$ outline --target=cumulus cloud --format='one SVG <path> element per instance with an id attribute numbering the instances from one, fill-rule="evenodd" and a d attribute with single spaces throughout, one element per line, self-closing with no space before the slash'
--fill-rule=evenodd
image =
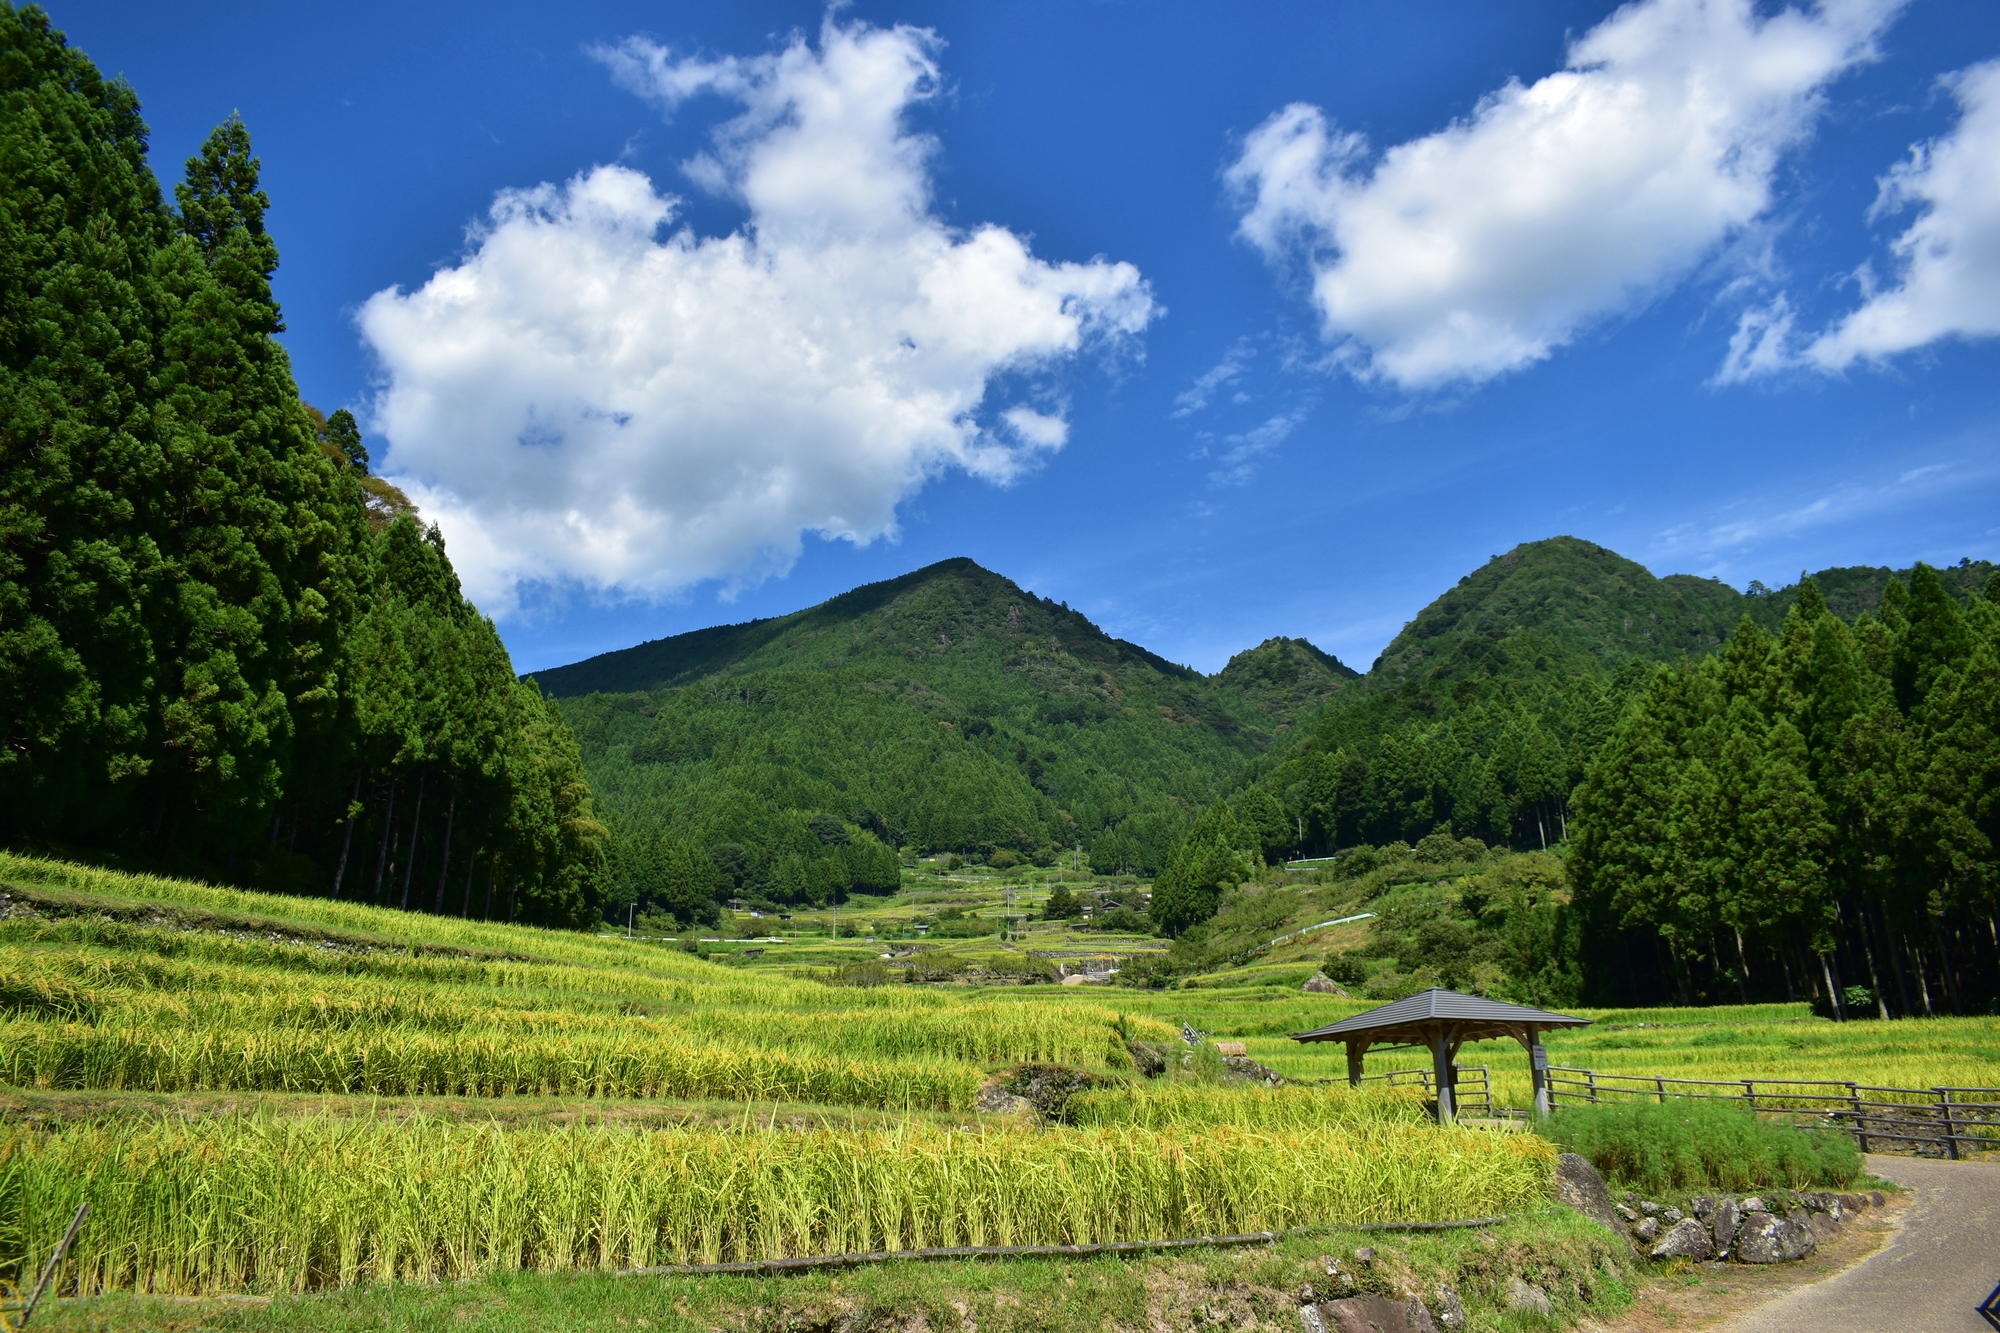
<path id="1" fill-rule="evenodd" d="M 1352 372 L 1412 389 L 1485 381 L 1543 360 L 1591 323 L 1632 308 L 1681 278 L 1768 208 L 1779 159 L 1811 131 L 1826 83 L 1873 53 L 1873 41 L 1901 0 L 1826 0 L 1809 13 L 1790 8 L 1762 17 L 1750 0 L 1642 0 L 1625 6 L 1571 45 L 1565 69 L 1525 86 L 1515 80 L 1483 99 L 1469 117 L 1373 156 L 1365 136 L 1337 128 L 1318 107 L 1293 103 L 1252 132 L 1225 177 L 1241 204 L 1239 234 L 1277 264 L 1305 264 L 1324 332 Z"/>
<path id="2" fill-rule="evenodd" d="M 1878 360 L 1949 337 L 1989 337 L 2000 333 L 2000 60 L 1973 66 L 1943 81 L 1960 104 L 1962 116 L 1951 134 L 1941 140 L 1913 146 L 1910 157 L 1883 177 L 1871 216 L 1881 216 L 1915 206 L 1920 216 L 1890 245 L 1900 270 L 1893 286 L 1868 294 L 1863 304 L 1803 350 L 1803 361 L 1823 371 L 1841 371 L 1857 360 Z M 1874 284 L 1863 270 L 1864 291 Z"/>
<path id="3" fill-rule="evenodd" d="M 946 468 L 1006 484 L 1067 440 L 1064 406 L 1045 381 L 1086 347 L 1134 339 L 1158 312 L 1142 275 L 1124 262 L 1048 263 L 1002 226 L 953 229 L 933 212 L 929 168 L 937 143 L 906 125 L 908 109 L 937 93 L 939 40 L 927 30 L 827 21 L 816 49 L 801 38 L 766 56 L 699 60 L 636 39 L 597 53 L 618 81 L 669 113 L 696 95 L 719 95 L 742 106 L 687 169 L 695 182 L 743 202 L 749 221 L 726 237 L 671 228 L 680 201 L 626 166 L 597 166 L 566 182 L 501 193 L 463 258 L 412 292 L 385 289 L 365 303 L 359 323 L 385 374 L 375 413 L 399 481 L 443 525 L 471 593 L 502 611 L 528 581 L 573 582 L 621 594 L 660 595 L 712 578 L 737 587 L 790 568 L 806 531 L 863 543 L 894 532 L 897 504 Z"/>

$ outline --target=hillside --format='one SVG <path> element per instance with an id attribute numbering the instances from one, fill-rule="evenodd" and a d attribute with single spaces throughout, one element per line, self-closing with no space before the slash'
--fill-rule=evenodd
<path id="1" fill-rule="evenodd" d="M 1225 795 L 1247 762 L 1274 745 L 1294 717 L 1344 684 L 1343 667 L 1304 643 L 1281 640 L 1245 655 L 1216 681 L 1107 634 L 1077 613 L 962 558 L 859 589 L 793 615 L 680 635 L 539 674 L 578 736 L 596 797 L 621 836 L 621 855 L 663 864 L 678 857 L 704 876 L 703 857 L 729 879 L 729 888 L 785 902 L 818 901 L 850 890 L 889 891 L 895 874 L 882 849 L 901 847 L 1044 859 L 1082 844 L 1102 867 L 1154 868 L 1192 811 Z M 671 898 L 645 886 L 673 873 L 624 866 L 610 902 Z M 664 836 L 685 846 L 649 851 L 638 846 Z"/>

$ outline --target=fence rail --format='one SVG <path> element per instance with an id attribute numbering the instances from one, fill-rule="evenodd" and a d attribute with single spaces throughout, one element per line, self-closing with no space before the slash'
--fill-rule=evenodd
<path id="1" fill-rule="evenodd" d="M 1495 1118 L 1490 1067 L 1482 1065 L 1477 1067 L 1453 1067 L 1454 1104 L 1459 1113 L 1466 1113 L 1472 1104 L 1479 1104 L 1487 1118 Z M 1419 1085 L 1434 1098 L 1433 1073 L 1430 1068 L 1413 1068 L 1363 1076 L 1361 1083 L 1384 1081 L 1389 1087 Z M 1325 1082 L 1341 1083 L 1347 1080 L 1333 1079 Z"/>
<path id="2" fill-rule="evenodd" d="M 1917 1152 L 1934 1151 L 1955 1160 L 1965 1151 L 2000 1150 L 2000 1088 L 1966 1087 L 1898 1088 L 1840 1080 L 1747 1079 L 1709 1080 L 1609 1073 L 1553 1065 L 1549 1071 L 1551 1106 L 1642 1100 L 1697 1097 L 1739 1099 L 1761 1113 L 1842 1128 L 1855 1136 L 1863 1152 L 1885 1143 L 1913 1145 Z"/>

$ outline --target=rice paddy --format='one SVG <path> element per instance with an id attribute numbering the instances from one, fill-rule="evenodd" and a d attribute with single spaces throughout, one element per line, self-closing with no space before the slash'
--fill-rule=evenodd
<path id="1" fill-rule="evenodd" d="M 1347 1090 L 1339 1047 L 1300 1047 L 1286 1035 L 1367 1007 L 1272 984 L 1164 991 L 1046 986 L 833 985 L 783 957 L 708 959 L 659 943 L 418 916 L 352 903 L 274 897 L 0 854 L 0 1279 L 32 1269 L 80 1202 L 93 1210 L 61 1279 L 64 1292 L 299 1293 L 542 1273 L 937 1245 L 1078 1242 L 1534 1211 L 1548 1198 L 1553 1147 L 1537 1135 L 1435 1127 L 1418 1088 Z M 1988 1018 L 1835 1026 L 1790 1005 L 1751 1009 L 1612 1013 L 1549 1044 L 1557 1063 L 1689 1077 L 1833 1077 L 1892 1083 L 2000 1083 L 2000 1023 Z M 1289 1086 L 1206 1085 L 1214 1060 L 1140 1079 L 1133 1051 L 1186 1052 L 1182 1029 L 1238 1040 Z M 989 1098 L 1021 1064 L 1064 1065 L 1098 1082 L 1069 1100 L 1062 1125 L 1036 1126 Z M 1499 1101 L 1526 1102 L 1526 1061 L 1517 1047 L 1467 1047 L 1461 1064 L 1491 1064 Z M 1370 1053 L 1369 1072 L 1423 1064 L 1412 1052 Z"/>

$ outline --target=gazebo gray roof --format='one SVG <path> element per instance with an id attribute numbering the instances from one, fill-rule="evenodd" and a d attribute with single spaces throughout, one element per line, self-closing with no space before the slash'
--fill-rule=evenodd
<path id="1" fill-rule="evenodd" d="M 1434 988 L 1321 1028 L 1292 1035 L 1300 1042 L 1365 1040 L 1371 1045 L 1394 1044 L 1428 1044 L 1429 1034 L 1442 1027 L 1451 1033 L 1453 1043 L 1511 1036 L 1528 1044 L 1530 1031 L 1549 1028 L 1587 1026 L 1592 1020 L 1483 998 L 1439 988 Z"/>

